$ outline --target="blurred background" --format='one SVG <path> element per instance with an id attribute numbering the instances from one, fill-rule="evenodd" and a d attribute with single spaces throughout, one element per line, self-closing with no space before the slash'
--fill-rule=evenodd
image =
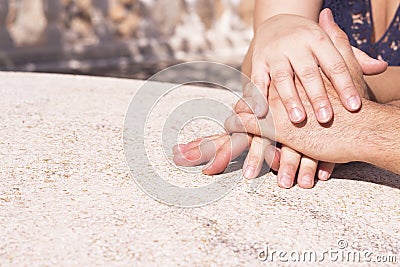
<path id="1" fill-rule="evenodd" d="M 177 63 L 198 60 L 209 60 L 224 63 L 239 68 L 252 36 L 252 14 L 255 0 L 77 0 L 0 0 L 0 70 L 68 73 L 145 79 L 163 68 Z"/>

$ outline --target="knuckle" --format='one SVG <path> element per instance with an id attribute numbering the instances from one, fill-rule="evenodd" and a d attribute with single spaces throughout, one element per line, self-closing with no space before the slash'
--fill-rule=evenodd
<path id="1" fill-rule="evenodd" d="M 272 78 L 275 83 L 281 83 L 289 80 L 292 79 L 292 73 L 290 71 L 286 70 L 279 70 L 272 72 Z"/>
<path id="2" fill-rule="evenodd" d="M 255 87 L 256 87 L 260 90 L 263 90 L 265 87 L 265 78 L 263 77 L 257 76 L 252 78 L 252 81 Z M 251 92 L 256 89 L 253 86 L 251 89 Z"/>
<path id="3" fill-rule="evenodd" d="M 297 164 L 296 164 L 291 161 L 287 161 L 282 164 L 282 161 L 281 163 L 281 167 L 284 171 L 283 172 L 287 174 L 292 176 L 293 174 L 294 176 L 297 171 Z"/>
<path id="4" fill-rule="evenodd" d="M 327 97 L 328 96 L 322 95 L 318 95 L 311 97 L 311 102 L 312 102 L 314 107 L 317 108 L 325 107 L 329 106 L 329 101 Z"/>
<path id="5" fill-rule="evenodd" d="M 339 94 L 345 97 L 350 97 L 359 94 L 359 93 L 356 88 L 355 88 L 353 84 L 350 83 L 343 86 L 343 89 L 340 89 L 338 90 Z"/>
<path id="6" fill-rule="evenodd" d="M 264 142 L 262 138 L 253 138 L 252 142 L 256 144 L 258 146 L 256 147 L 261 147 L 262 146 Z"/>
<path id="7" fill-rule="evenodd" d="M 320 77 L 319 69 L 314 66 L 310 66 L 303 68 L 299 73 L 300 79 L 306 82 L 310 82 L 315 80 L 319 77 Z"/>
<path id="8" fill-rule="evenodd" d="M 336 39 L 334 40 L 349 42 L 349 39 L 347 35 L 342 31 L 336 31 L 331 34 L 331 39 Z"/>
<path id="9" fill-rule="evenodd" d="M 310 164 L 305 165 L 301 165 L 300 168 L 299 172 L 303 174 L 303 175 L 307 174 L 313 177 L 315 176 L 316 169 L 309 163 Z"/>
<path id="10" fill-rule="evenodd" d="M 254 166 L 255 167 L 259 165 L 260 161 L 262 161 L 262 159 L 261 155 L 252 154 L 251 156 L 249 153 L 248 160 L 248 165 Z"/>
<path id="11" fill-rule="evenodd" d="M 299 106 L 297 101 L 293 98 L 289 97 L 290 98 L 281 99 L 282 102 L 285 107 L 293 108 L 294 107 Z"/>
<path id="12" fill-rule="evenodd" d="M 330 67 L 330 74 L 333 75 L 338 75 L 346 73 L 348 70 L 346 63 L 343 61 L 341 61 L 334 64 Z"/>
<path id="13" fill-rule="evenodd" d="M 326 40 L 326 35 L 317 25 L 317 27 L 311 30 L 313 38 L 318 42 L 322 42 Z"/>

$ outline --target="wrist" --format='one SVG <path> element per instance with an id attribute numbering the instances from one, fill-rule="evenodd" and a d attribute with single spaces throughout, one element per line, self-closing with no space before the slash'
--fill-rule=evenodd
<path id="1" fill-rule="evenodd" d="M 360 137 L 354 147 L 354 152 L 360 151 L 359 155 L 355 155 L 356 161 L 360 161 L 372 164 L 380 167 L 384 167 L 383 159 L 390 157 L 396 149 L 396 145 L 391 143 L 394 141 L 393 134 L 399 131 L 391 128 L 394 126 L 390 116 L 391 114 L 383 111 L 383 105 L 371 101 L 365 100 L 361 110 L 359 113 L 359 119 L 355 121 L 355 122 L 359 128 Z"/>

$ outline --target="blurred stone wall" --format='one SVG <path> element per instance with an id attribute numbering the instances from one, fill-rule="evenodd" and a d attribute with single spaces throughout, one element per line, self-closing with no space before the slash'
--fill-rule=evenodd
<path id="1" fill-rule="evenodd" d="M 18 70 L 64 72 L 79 71 L 89 73 L 106 69 L 120 72 L 132 66 L 147 68 L 193 60 L 211 60 L 236 65 L 240 63 L 248 45 L 252 34 L 252 11 L 255 0 L 88 0 L 0 0 L 0 70 Z"/>

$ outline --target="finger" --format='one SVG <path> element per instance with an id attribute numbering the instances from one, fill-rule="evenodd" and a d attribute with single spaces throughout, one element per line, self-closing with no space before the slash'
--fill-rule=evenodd
<path id="1" fill-rule="evenodd" d="M 275 136 L 275 130 L 273 118 L 269 112 L 265 119 L 260 119 L 256 118 L 253 114 L 243 113 L 235 114 L 227 118 L 225 122 L 224 126 L 227 132 L 232 133 L 247 133 L 252 134 L 257 136 L 261 136 L 273 140 L 277 140 L 279 136 Z"/>
<path id="2" fill-rule="evenodd" d="M 332 12 L 328 9 L 324 9 L 320 14 L 320 26 L 328 35 L 334 44 L 327 42 L 321 42 L 313 45 L 313 50 L 318 57 L 317 58 L 322 70 L 332 83 L 337 92 L 342 103 L 349 111 L 357 111 L 361 106 L 361 99 L 353 81 L 350 71 L 344 59 L 345 58 L 354 58 L 354 56 L 347 35 L 334 23 Z M 326 51 L 330 51 L 330 53 L 326 53 Z"/>
<path id="3" fill-rule="evenodd" d="M 335 164 L 334 163 L 324 162 L 320 162 L 318 168 L 318 178 L 321 180 L 325 181 L 329 179 L 330 178 L 335 166 Z"/>
<path id="4" fill-rule="evenodd" d="M 314 186 L 314 180 L 316 172 L 318 165 L 318 161 L 310 158 L 304 155 L 301 159 L 297 181 L 299 186 L 306 189 L 311 188 Z"/>
<path id="5" fill-rule="evenodd" d="M 242 112 L 253 113 L 258 117 L 262 117 L 266 115 L 268 111 L 268 107 L 267 98 L 261 90 L 256 85 L 251 82 L 249 82 L 244 86 L 243 91 L 243 99 L 237 103 L 243 102 L 245 103 L 241 103 L 243 109 Z"/>
<path id="6" fill-rule="evenodd" d="M 364 74 L 365 75 L 376 75 L 385 72 L 388 66 L 388 63 L 382 60 L 375 59 L 369 56 L 364 52 L 357 48 L 352 46 L 351 48 L 352 48 L 354 55 L 361 67 Z"/>
<path id="7" fill-rule="evenodd" d="M 270 142 L 265 150 L 265 154 L 264 157 L 265 161 L 270 168 L 271 169 L 275 171 L 278 171 L 280 164 L 281 153 L 281 149 L 276 146 L 276 142 L 266 139 Z"/>
<path id="8" fill-rule="evenodd" d="M 198 146 L 193 147 L 184 153 L 175 154 L 173 159 L 176 164 L 182 166 L 195 166 L 210 161 L 215 155 L 217 151 L 225 142 L 229 142 L 230 137 L 229 135 L 225 135 L 218 138 L 211 140 L 206 139 L 200 142 Z"/>
<path id="9" fill-rule="evenodd" d="M 218 134 L 205 137 L 197 138 L 197 139 L 186 144 L 178 144 L 173 147 L 173 154 L 181 154 L 186 152 L 191 149 L 200 145 L 200 143 L 205 141 L 206 140 L 213 140 L 221 137 L 228 134 L 225 133 L 223 134 Z"/>
<path id="10" fill-rule="evenodd" d="M 231 136 L 230 141 L 225 142 L 218 150 L 212 162 L 203 169 L 203 173 L 208 175 L 212 175 L 222 173 L 226 168 L 229 164 L 229 162 L 237 157 L 242 153 L 248 148 L 250 144 L 252 139 L 250 135 L 240 133 L 236 133 Z"/>
<path id="11" fill-rule="evenodd" d="M 274 84 L 282 102 L 284 105 L 290 120 L 294 123 L 299 123 L 303 121 L 306 117 L 305 112 L 294 83 L 294 79 L 292 67 L 287 58 L 283 59 L 271 60 L 270 65 L 270 73 L 272 81 Z"/>
<path id="12" fill-rule="evenodd" d="M 303 54 L 297 56 L 303 59 L 298 63 L 300 61 L 293 61 L 291 62 L 296 74 L 303 86 L 313 107 L 314 112 L 317 118 L 320 123 L 326 123 L 331 120 L 333 115 L 333 111 L 325 89 L 325 88 L 318 66 L 315 61 L 313 55 L 303 52 Z"/>
<path id="13" fill-rule="evenodd" d="M 251 80 L 254 84 L 257 88 L 258 87 L 261 92 L 266 96 L 268 95 L 268 88 L 270 83 L 269 70 L 268 66 L 265 63 L 265 61 L 263 57 L 257 53 L 254 53 L 253 56 L 252 61 L 252 65 Z"/>
<path id="14" fill-rule="evenodd" d="M 261 168 L 262 168 L 265 156 L 265 152 L 268 145 L 268 140 L 265 139 L 257 136 L 254 136 L 251 143 L 243 168 L 243 174 L 245 178 L 249 179 L 253 179 L 257 177 L 260 172 Z"/>
<path id="15" fill-rule="evenodd" d="M 239 101 L 235 104 L 234 111 L 237 113 L 247 113 L 254 114 L 255 103 L 255 99 L 253 97 L 253 90 L 256 90 L 252 82 L 247 82 L 243 87 L 243 97 L 239 99 Z"/>
<path id="16" fill-rule="evenodd" d="M 235 104 L 234 111 L 236 113 L 253 113 L 253 111 L 252 107 L 250 107 L 249 103 L 246 99 L 242 98 Z"/>
<path id="17" fill-rule="evenodd" d="M 281 153 L 281 157 L 280 166 L 278 172 L 278 185 L 283 188 L 287 188 L 287 189 L 292 187 L 294 183 L 294 181 L 301 157 L 301 154 L 290 148 L 286 146 L 282 146 Z"/>

